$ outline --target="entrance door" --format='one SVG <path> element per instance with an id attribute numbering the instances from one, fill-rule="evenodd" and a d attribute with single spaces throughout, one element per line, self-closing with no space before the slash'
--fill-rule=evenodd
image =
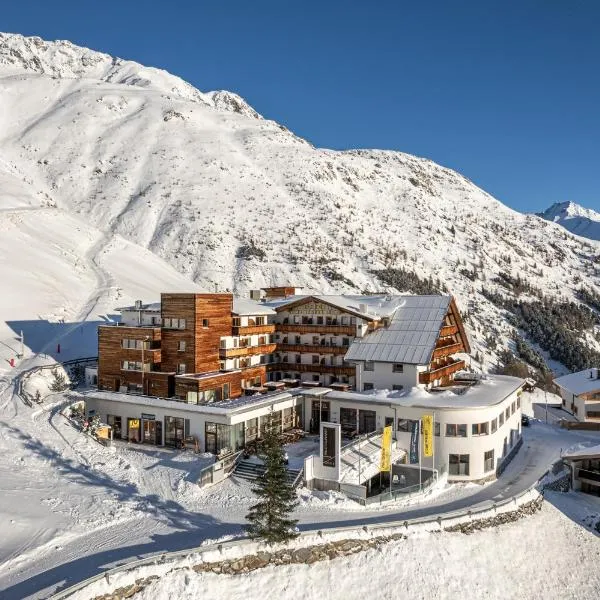
<path id="1" fill-rule="evenodd" d="M 205 451 L 212 454 L 217 454 L 217 433 L 208 433 L 208 431 L 205 435 Z"/>
<path id="2" fill-rule="evenodd" d="M 359 410 L 359 433 L 362 434 L 374 432 L 376 429 L 376 411 Z"/>
<path id="3" fill-rule="evenodd" d="M 162 422 L 160 421 L 155 421 L 155 444 L 158 445 L 162 445 Z"/>
<path id="4" fill-rule="evenodd" d="M 156 421 L 150 420 L 143 420 L 143 443 L 154 444 L 156 443 Z"/>
<path id="5" fill-rule="evenodd" d="M 312 400 L 312 407 L 310 429 L 310 433 L 319 433 L 320 429 L 320 425 L 321 421 L 328 422 L 330 417 L 330 409 L 329 402 L 327 402 Z"/>
<path id="6" fill-rule="evenodd" d="M 134 442 L 140 442 L 140 419 L 128 418 L 127 421 L 128 431 L 127 436 L 128 434 L 127 440 Z"/>

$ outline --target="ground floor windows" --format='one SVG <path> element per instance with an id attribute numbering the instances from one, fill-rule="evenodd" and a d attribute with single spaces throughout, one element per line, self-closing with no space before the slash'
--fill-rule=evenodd
<path id="1" fill-rule="evenodd" d="M 108 415 L 107 418 L 107 424 L 110 425 L 113 431 L 113 439 L 122 439 L 122 420 L 120 416 Z"/>
<path id="2" fill-rule="evenodd" d="M 237 450 L 243 448 L 245 441 L 245 427 L 243 422 L 235 425 L 230 425 L 211 422 L 205 422 L 205 451 L 214 454 L 226 454 Z"/>
<path id="3" fill-rule="evenodd" d="M 374 385 L 373 383 L 365 382 L 363 384 L 363 391 L 370 391 L 374 389 Z"/>
<path id="4" fill-rule="evenodd" d="M 495 465 L 494 464 L 494 450 L 491 450 L 484 453 L 484 472 L 488 472 L 493 470 Z"/>
<path id="5" fill-rule="evenodd" d="M 146 419 L 142 417 L 142 442 L 147 444 L 162 445 L 162 422 L 154 420 L 154 416 L 152 419 Z"/>
<path id="6" fill-rule="evenodd" d="M 312 401 L 311 416 L 309 427 L 310 433 L 319 433 L 320 429 L 320 423 L 323 421 L 328 422 L 330 419 L 330 403 L 327 401 Z"/>
<path id="7" fill-rule="evenodd" d="M 139 418 L 127 418 L 127 437 L 128 441 L 133 442 L 140 442 L 141 436 L 140 432 L 141 424 Z"/>
<path id="8" fill-rule="evenodd" d="M 398 425 L 397 430 L 400 432 L 405 432 L 412 433 L 414 429 L 415 425 L 419 421 L 408 419 L 398 419 Z"/>
<path id="9" fill-rule="evenodd" d="M 470 455 L 449 454 L 449 475 L 464 476 L 469 476 L 469 465 Z"/>
<path id="10" fill-rule="evenodd" d="M 165 445 L 175 447 L 181 446 L 185 437 L 189 435 L 189 419 L 187 419 L 176 417 L 166 416 L 164 420 L 165 422 Z"/>
<path id="11" fill-rule="evenodd" d="M 376 411 L 359 410 L 359 434 L 363 434 L 370 433 L 376 430 Z"/>
<path id="12" fill-rule="evenodd" d="M 467 437 L 467 424 L 446 424 L 446 437 Z"/>

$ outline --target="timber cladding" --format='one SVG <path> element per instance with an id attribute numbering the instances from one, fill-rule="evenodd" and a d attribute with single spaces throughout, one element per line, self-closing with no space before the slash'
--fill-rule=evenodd
<path id="1" fill-rule="evenodd" d="M 128 382 L 137 383 L 141 382 L 141 373 L 121 372 L 121 361 L 126 360 L 142 361 L 142 349 L 123 349 L 122 344 L 123 339 L 144 341 L 148 337 L 154 346 L 160 344 L 161 338 L 161 328 L 155 327 L 98 326 L 98 377 L 100 386 L 110 389 L 118 389 L 119 385 L 124 385 Z M 144 350 L 144 362 L 157 362 L 156 357 L 160 362 L 160 351 Z"/>
<path id="2" fill-rule="evenodd" d="M 205 373 L 219 370 L 219 355 L 220 337 L 232 335 L 232 318 L 233 298 L 232 294 L 186 294 L 182 293 L 172 294 L 161 294 L 161 315 L 163 323 L 162 346 L 162 371 L 178 371 L 178 365 L 185 365 L 185 373 Z M 185 320 L 185 327 L 164 327 L 166 319 Z M 183 350 L 181 342 L 185 345 Z"/>

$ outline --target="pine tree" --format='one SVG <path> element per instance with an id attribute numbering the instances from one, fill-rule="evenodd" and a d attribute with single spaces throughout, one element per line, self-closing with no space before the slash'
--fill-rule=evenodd
<path id="1" fill-rule="evenodd" d="M 278 427 L 275 423 L 271 412 L 268 416 L 267 426 L 264 434 L 261 455 L 265 462 L 266 472 L 258 479 L 253 491 L 259 498 L 259 502 L 250 508 L 246 518 L 249 523 L 244 527 L 250 538 L 263 540 L 268 544 L 287 541 L 294 538 L 298 535 L 294 529 L 297 521 L 289 518 L 297 502 L 294 490 L 287 481 L 283 450 L 278 433 Z"/>
<path id="2" fill-rule="evenodd" d="M 61 392 L 65 390 L 69 387 L 65 375 L 57 369 L 54 369 L 52 373 L 54 378 L 54 379 L 50 385 L 50 390 L 53 392 Z"/>

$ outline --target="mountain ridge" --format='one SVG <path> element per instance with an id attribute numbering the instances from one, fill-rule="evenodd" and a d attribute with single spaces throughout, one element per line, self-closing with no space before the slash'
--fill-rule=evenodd
<path id="1" fill-rule="evenodd" d="M 595 240 L 600 240 L 600 214 L 592 209 L 587 208 L 571 201 L 565 201 L 567 202 L 555 203 L 537 215 L 549 221 L 559 224 L 572 233 L 579 236 Z"/>
<path id="2" fill-rule="evenodd" d="M 0 222 L 15 218 L 16 211 L 44 209 L 81 220 L 108 244 L 121 239 L 140 248 L 138 257 L 154 254 L 143 280 L 152 279 L 152 268 L 166 274 L 170 269 L 206 291 L 227 290 L 244 295 L 250 288 L 291 283 L 316 292 L 414 292 L 447 289 L 456 296 L 474 340 L 473 353 L 484 358 L 484 368 L 496 367 L 505 348 L 514 349 L 514 335 L 528 336 L 519 326 L 511 300 L 538 302 L 540 297 L 579 303 L 578 289 L 583 285 L 596 294 L 600 244 L 573 236 L 557 224 L 512 210 L 460 174 L 427 159 L 389 150 L 331 150 L 316 148 L 276 122 L 257 117 L 245 101 L 237 106 L 227 91 L 207 102 L 201 92 L 172 75 L 138 65 L 119 63 L 119 70 L 112 72 L 113 57 L 74 46 L 0 34 L 0 115 L 3 133 L 0 142 L 0 190 Z M 121 297 L 133 300 L 138 284 L 127 289 L 116 276 L 103 305 L 107 312 L 118 288 Z M 600 352 L 594 330 L 584 318 L 587 329 L 577 332 L 578 343 Z M 59 76 L 76 73 L 85 56 L 84 73 L 99 73 L 101 79 Z M 154 284 L 144 284 L 156 300 L 165 279 L 158 276 Z M 57 300 L 69 314 L 67 293 Z M 9 229 L 14 237 L 21 233 L 18 225 Z M 104 267 L 110 274 L 116 267 L 104 261 Z"/>

